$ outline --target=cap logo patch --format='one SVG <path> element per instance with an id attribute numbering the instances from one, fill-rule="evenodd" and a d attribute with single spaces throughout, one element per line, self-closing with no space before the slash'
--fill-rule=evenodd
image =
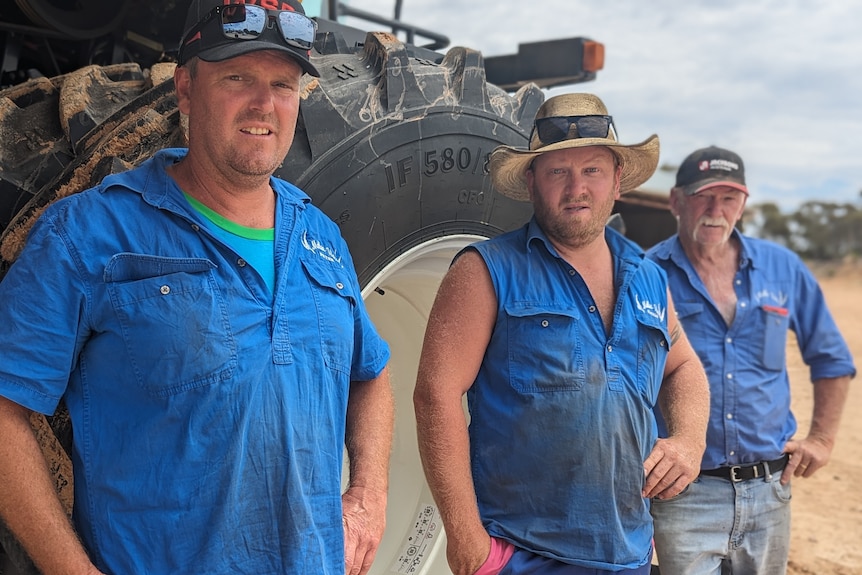
<path id="1" fill-rule="evenodd" d="M 257 5 L 265 9 L 279 11 L 283 10 L 290 11 L 296 11 L 288 2 L 281 2 L 278 0 L 250 0 L 246 1 L 240 0 L 225 0 L 224 5 L 239 4 L 248 4 Z"/>
<path id="2" fill-rule="evenodd" d="M 718 170 L 730 172 L 739 170 L 739 165 L 735 162 L 723 159 L 714 159 L 712 160 L 704 160 L 699 163 L 699 171 L 705 171 Z"/>

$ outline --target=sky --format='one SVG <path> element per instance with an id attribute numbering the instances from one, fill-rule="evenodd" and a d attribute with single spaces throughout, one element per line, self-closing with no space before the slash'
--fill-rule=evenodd
<path id="1" fill-rule="evenodd" d="M 432 0 L 403 0 L 402 21 L 449 36 L 452 46 L 466 46 L 491 56 L 517 53 L 519 43 L 583 36 L 605 44 L 605 65 L 595 81 L 550 89 L 546 95 L 583 91 L 597 94 L 608 108 L 623 143 L 639 143 L 655 132 L 661 140 L 660 166 L 669 166 L 646 185 L 664 191 L 673 184 L 675 169 L 689 152 L 713 144 L 736 151 L 744 160 L 751 204 L 773 202 L 789 213 L 808 201 L 862 204 L 862 1 L 748 0 L 535 0 L 529 3 L 512 0 Z M 395 0 L 348 0 L 356 8 L 389 16 L 393 15 Z"/>

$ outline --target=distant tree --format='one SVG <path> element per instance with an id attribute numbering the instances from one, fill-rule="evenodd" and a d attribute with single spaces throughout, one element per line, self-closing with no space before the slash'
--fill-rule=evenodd
<path id="1" fill-rule="evenodd" d="M 858 257 L 862 256 L 862 209 L 856 207 L 848 203 L 846 212 L 839 222 L 836 222 L 836 240 L 840 257 L 853 256 Z"/>
<path id="2" fill-rule="evenodd" d="M 862 217 L 858 209 L 851 204 L 838 204 L 829 202 L 811 201 L 803 204 L 796 213 L 791 216 L 794 232 L 802 241 L 795 244 L 795 249 L 805 258 L 819 260 L 836 260 L 852 254 L 857 255 L 862 253 L 862 238 L 859 231 Z"/>
<path id="3" fill-rule="evenodd" d="M 777 204 L 769 202 L 753 206 L 756 215 L 754 217 L 757 224 L 757 236 L 768 239 L 789 247 L 793 247 L 792 235 L 789 223 L 790 218 L 783 213 Z"/>
<path id="4" fill-rule="evenodd" d="M 862 257 L 862 202 L 841 204 L 832 202 L 810 201 L 801 205 L 796 212 L 784 214 L 776 203 L 766 203 L 751 205 L 746 208 L 744 229 L 746 233 L 782 244 L 806 259 L 815 260 L 837 260 L 849 257 Z"/>

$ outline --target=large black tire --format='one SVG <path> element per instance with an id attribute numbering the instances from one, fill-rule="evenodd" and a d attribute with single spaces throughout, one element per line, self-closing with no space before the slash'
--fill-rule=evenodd
<path id="1" fill-rule="evenodd" d="M 523 145 L 532 119 L 545 96 L 536 86 L 527 87 L 513 97 L 486 83 L 480 53 L 462 48 L 451 49 L 439 66 L 409 57 L 404 45 L 387 34 L 369 34 L 363 53 L 355 55 L 334 54 L 322 57 L 316 63 L 322 74 L 319 86 L 311 90 L 303 103 L 302 120 L 295 143 L 280 174 L 308 192 L 316 203 L 339 224 L 351 250 L 363 285 L 398 254 L 430 238 L 459 233 L 473 233 L 490 237 L 524 222 L 531 214 L 530 206 L 495 193 L 487 176 L 486 159 L 493 148 L 500 144 Z"/>
<path id="2" fill-rule="evenodd" d="M 481 54 L 461 47 L 450 50 L 440 64 L 411 57 L 405 45 L 389 34 L 369 33 L 363 48 L 352 52 L 332 41 L 313 59 L 322 77 L 307 80 L 295 141 L 278 174 L 302 188 L 339 226 L 351 250 L 364 294 L 387 295 L 368 306 L 386 339 L 399 341 L 392 354 L 402 359 L 393 370 L 398 414 L 393 489 L 403 489 L 407 481 L 397 481 L 402 467 L 412 480 L 422 481 L 418 458 L 413 452 L 398 456 L 398 449 L 415 452 L 411 398 L 418 349 L 433 294 L 452 253 L 473 237 L 491 237 L 525 223 L 532 213 L 530 205 L 503 197 L 492 189 L 486 166 L 488 154 L 499 144 L 524 145 L 533 118 L 545 95 L 535 86 L 526 86 L 513 96 L 486 83 Z M 137 165 L 161 148 L 185 144 L 169 69 L 144 74 L 134 64 L 107 68 L 90 67 L 62 77 L 0 91 L 0 279 L 20 252 L 32 223 L 50 202 L 93 186 L 107 174 Z M 425 513 L 429 501 L 427 490 L 395 497 L 409 506 L 394 510 L 391 495 L 389 526 L 413 524 L 414 512 Z M 412 561 L 412 537 L 396 533 L 377 555 L 380 563 Z M 413 320 L 405 320 L 404 307 L 418 312 Z M 420 260 L 426 256 L 439 262 L 424 268 Z M 30 573 L 32 567 L 20 561 L 20 573 Z M 9 534 L 0 531 L 0 540 L 11 546 Z M 411 269 L 398 280 L 400 265 Z M 68 428 L 60 443 L 69 444 Z M 407 515 L 393 519 L 392 512 Z"/>

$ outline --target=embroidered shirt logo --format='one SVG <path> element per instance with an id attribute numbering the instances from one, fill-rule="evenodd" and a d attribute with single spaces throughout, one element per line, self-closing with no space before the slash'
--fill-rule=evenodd
<path id="1" fill-rule="evenodd" d="M 638 309 L 642 312 L 661 321 L 665 321 L 666 312 L 666 308 L 658 304 L 654 304 L 646 300 L 642 301 L 636 293 L 635 296 L 635 302 Z"/>
<path id="2" fill-rule="evenodd" d="M 758 303 L 762 303 L 766 301 L 770 301 L 781 306 L 786 306 L 789 296 L 781 291 L 777 292 L 772 292 L 766 289 L 764 289 L 757 292 L 754 297 Z"/>
<path id="3" fill-rule="evenodd" d="M 336 252 L 334 248 L 324 245 L 317 240 L 309 237 L 306 229 L 302 234 L 301 239 L 302 246 L 307 250 L 330 262 L 341 264 L 342 259 L 341 255 Z"/>

